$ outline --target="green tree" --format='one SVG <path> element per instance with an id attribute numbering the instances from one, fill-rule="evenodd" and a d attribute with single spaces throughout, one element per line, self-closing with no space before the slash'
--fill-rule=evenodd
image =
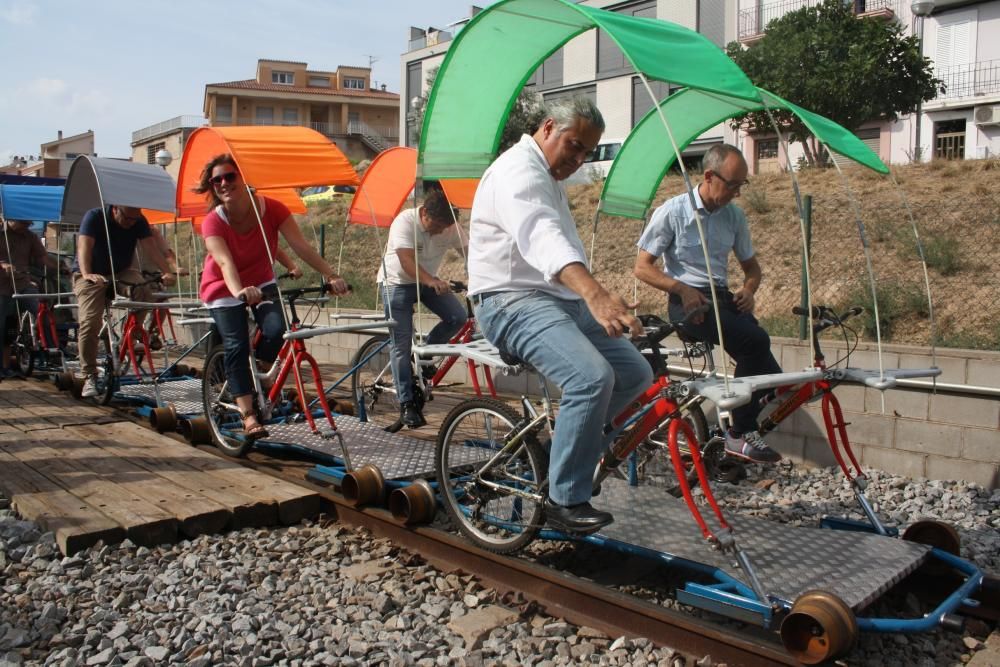
<path id="1" fill-rule="evenodd" d="M 917 37 L 904 35 L 898 22 L 856 17 L 852 3 L 836 0 L 827 0 L 822 4 L 791 12 L 769 23 L 762 39 L 746 49 L 735 41 L 727 46 L 727 53 L 757 85 L 837 122 L 852 132 L 871 120 L 896 121 L 900 115 L 913 112 L 920 101 L 928 101 L 944 90 L 942 82 L 934 77 L 930 61 L 921 56 Z M 789 134 L 788 140 L 802 142 L 809 165 L 824 165 L 827 157 L 810 140 L 812 133 L 790 112 L 775 112 L 775 119 Z M 765 113 L 757 112 L 733 118 L 733 127 L 770 128 L 772 124 Z"/>
<path id="2" fill-rule="evenodd" d="M 502 133 L 498 153 L 501 153 L 519 141 L 523 133 L 532 134 L 544 117 L 544 109 L 541 96 L 529 88 L 523 88 L 512 106 Z M 418 142 L 422 128 L 428 97 L 420 97 L 418 106 L 414 109 Z M 439 68 L 435 67 L 428 71 L 426 79 L 427 90 L 430 91 L 433 87 Z"/>

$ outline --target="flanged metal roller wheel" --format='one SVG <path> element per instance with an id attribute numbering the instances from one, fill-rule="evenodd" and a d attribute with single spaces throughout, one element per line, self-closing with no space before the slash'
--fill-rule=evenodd
<path id="1" fill-rule="evenodd" d="M 358 507 L 375 504 L 381 504 L 384 497 L 385 481 L 379 468 L 371 464 L 367 464 L 344 475 L 341 485 L 341 491 L 346 500 Z"/>
<path id="2" fill-rule="evenodd" d="M 73 383 L 73 375 L 68 372 L 60 372 L 55 374 L 54 379 L 54 383 L 57 389 L 64 391 L 71 390 Z"/>
<path id="3" fill-rule="evenodd" d="M 183 437 L 193 445 L 212 444 L 212 432 L 207 420 L 203 417 L 188 419 L 181 419 L 179 429 Z"/>
<path id="4" fill-rule="evenodd" d="M 150 413 L 149 418 L 150 426 L 159 433 L 177 430 L 177 414 L 174 406 L 167 406 L 154 408 Z"/>
<path id="5" fill-rule="evenodd" d="M 812 665 L 826 662 L 842 656 L 851 650 L 857 641 L 858 629 L 854 613 L 844 601 L 834 594 L 823 590 L 811 590 L 802 594 L 795 602 L 790 612 L 782 622 L 779 633 L 785 648 L 794 658 L 804 664 Z"/>
<path id="6" fill-rule="evenodd" d="M 934 547 L 956 556 L 960 555 L 960 537 L 955 529 L 951 525 L 935 520 L 920 520 L 909 526 L 903 533 L 902 538 L 905 540 Z"/>
<path id="7" fill-rule="evenodd" d="M 413 483 L 396 489 L 391 492 L 389 499 L 389 509 L 395 519 L 407 525 L 412 525 L 428 523 L 433 520 L 436 509 L 435 494 L 429 483 L 423 479 L 416 479 Z"/>

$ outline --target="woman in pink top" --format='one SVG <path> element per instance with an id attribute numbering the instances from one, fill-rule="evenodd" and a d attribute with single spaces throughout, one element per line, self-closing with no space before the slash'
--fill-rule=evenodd
<path id="1" fill-rule="evenodd" d="M 272 259 L 278 256 L 278 233 L 284 237 L 292 251 L 323 276 L 334 294 L 348 293 L 348 286 L 307 242 L 286 206 L 279 201 L 255 195 L 263 224 L 258 221 L 251 196 L 232 156 L 224 153 L 215 157 L 205 166 L 196 192 L 205 193 L 213 209 L 201 224 L 207 251 L 200 288 L 200 298 L 209 308 L 225 349 L 224 364 L 230 393 L 240 410 L 245 434 L 250 440 L 267 436 L 267 431 L 259 421 L 254 406 L 249 358 L 250 348 L 246 310 L 249 305 L 263 337 L 255 356 L 270 365 L 276 357 L 286 328 L 283 310 L 278 297 Z"/>

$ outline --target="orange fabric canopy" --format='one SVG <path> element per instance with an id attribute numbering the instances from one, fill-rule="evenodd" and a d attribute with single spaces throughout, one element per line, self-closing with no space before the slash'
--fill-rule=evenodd
<path id="1" fill-rule="evenodd" d="M 407 147 L 392 147 L 378 154 L 364 173 L 359 187 L 352 200 L 347 219 L 349 223 L 381 227 L 389 227 L 414 188 L 417 160 L 417 150 Z"/>
<path id="2" fill-rule="evenodd" d="M 187 141 L 181 163 L 176 198 L 178 215 L 184 217 L 206 214 L 207 206 L 204 196 L 193 192 L 198 183 L 202 169 L 214 156 L 225 153 L 232 155 L 245 181 L 263 194 L 287 202 L 275 189 L 304 187 L 316 185 L 356 185 L 360 182 L 350 162 L 330 140 L 312 129 L 296 126 L 239 126 L 235 127 L 201 127 L 194 131 Z"/>
<path id="3" fill-rule="evenodd" d="M 471 209 L 475 193 L 479 183 L 479 178 L 472 179 L 444 179 L 440 181 L 442 187 L 449 201 L 452 205 L 461 209 Z"/>

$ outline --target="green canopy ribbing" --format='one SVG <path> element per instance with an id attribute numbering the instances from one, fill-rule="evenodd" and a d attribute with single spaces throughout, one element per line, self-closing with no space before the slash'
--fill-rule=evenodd
<path id="1" fill-rule="evenodd" d="M 604 214 L 642 219 L 646 217 L 653 197 L 666 172 L 676 160 L 676 154 L 660 116 L 660 111 L 666 119 L 679 149 L 683 149 L 707 130 L 728 119 L 746 112 L 763 110 L 765 104 L 714 92 L 689 88 L 671 95 L 650 111 L 633 129 L 613 163 L 603 188 L 599 211 Z M 797 115 L 818 139 L 839 154 L 880 173 L 888 173 L 888 169 L 874 152 L 856 136 L 836 123 L 793 104 L 763 89 L 758 88 L 761 98 L 769 108 L 787 110 Z"/>
<path id="2" fill-rule="evenodd" d="M 740 99 L 759 102 L 759 94 L 745 74 L 719 48 L 697 32 L 662 20 L 634 17 L 580 5 L 564 0 L 502 0 L 476 16 L 458 35 L 441 66 L 429 98 L 421 133 L 418 161 L 419 176 L 426 179 L 479 178 L 495 157 L 505 121 L 528 77 L 556 50 L 578 34 L 595 27 L 604 30 L 615 42 L 636 70 L 651 78 Z"/>

